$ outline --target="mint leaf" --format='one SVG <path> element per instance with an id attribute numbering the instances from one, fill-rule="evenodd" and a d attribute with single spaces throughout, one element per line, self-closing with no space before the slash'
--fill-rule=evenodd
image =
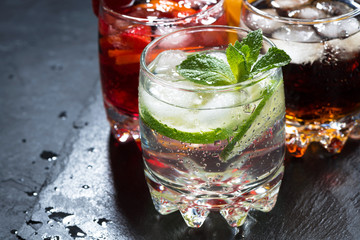
<path id="1" fill-rule="evenodd" d="M 251 71 L 251 75 L 253 76 L 261 72 L 267 71 L 273 68 L 281 67 L 287 65 L 291 60 L 291 58 L 282 50 L 275 47 L 271 47 L 265 55 L 263 56 L 256 62 Z"/>
<path id="2" fill-rule="evenodd" d="M 257 30 L 252 32 L 251 32 L 243 39 L 241 43 L 238 41 L 235 42 L 234 45 L 229 44 L 229 46 L 226 50 L 226 54 L 228 62 L 233 73 L 238 82 L 241 82 L 249 78 L 250 72 L 252 66 L 256 61 L 259 55 L 262 44 L 263 39 L 261 30 Z"/>
<path id="3" fill-rule="evenodd" d="M 176 68 L 178 73 L 182 76 L 188 80 L 199 84 L 206 85 L 217 86 L 234 84 L 237 82 L 228 64 L 221 60 L 215 57 L 204 54 L 196 54 L 190 56 L 186 59 L 179 65 L 178 64 Z"/>
<path id="4" fill-rule="evenodd" d="M 249 47 L 249 51 L 247 54 L 246 61 L 247 59 L 248 68 L 251 69 L 251 66 L 257 61 L 260 51 L 262 47 L 263 38 L 262 31 L 263 30 L 259 29 L 249 33 L 242 41 L 239 45 L 238 43 L 240 42 L 235 42 L 235 47 L 239 49 L 240 49 L 244 48 L 240 45 L 246 45 Z"/>
<path id="5" fill-rule="evenodd" d="M 246 63 L 246 55 L 243 53 L 247 51 L 246 50 L 240 51 L 230 44 L 226 50 L 226 54 L 227 60 L 230 66 L 231 70 L 237 81 L 238 82 L 242 81 L 248 78 L 250 68 L 249 70 Z M 249 47 L 248 50 L 249 52 Z"/>

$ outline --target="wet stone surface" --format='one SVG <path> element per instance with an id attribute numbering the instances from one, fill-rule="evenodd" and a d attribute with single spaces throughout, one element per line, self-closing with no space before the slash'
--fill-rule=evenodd
<path id="1" fill-rule="evenodd" d="M 162 216 L 155 211 L 148 192 L 142 169 L 141 155 L 135 143 L 119 144 L 110 136 L 103 106 L 99 80 L 96 37 L 96 20 L 92 13 L 90 2 L 42 0 L 5 0 L 0 2 L 0 29 L 4 34 L 0 39 L 0 52 L 3 57 L 0 67 L 2 86 L 0 90 L 0 136 L 0 162 L 0 239 L 42 239 L 46 240 L 99 239 L 158 239 L 162 240 L 213 239 L 225 240 L 230 239 L 360 239 L 360 142 L 350 140 L 340 155 L 331 156 L 318 145 L 312 144 L 303 159 L 288 159 L 284 179 L 275 208 L 270 213 L 251 212 L 243 227 L 232 229 L 218 213 L 212 213 L 200 229 L 188 228 L 179 213 Z"/>

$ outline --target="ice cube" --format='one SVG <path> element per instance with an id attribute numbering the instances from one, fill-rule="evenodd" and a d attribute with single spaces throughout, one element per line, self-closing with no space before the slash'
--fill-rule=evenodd
<path id="1" fill-rule="evenodd" d="M 319 19 L 328 17 L 330 15 L 327 15 L 324 11 L 320 10 L 315 7 L 311 6 L 307 6 L 302 8 L 294 10 L 288 12 L 288 16 L 292 18 L 307 19 Z"/>
<path id="2" fill-rule="evenodd" d="M 154 35 L 161 36 L 174 31 L 179 29 L 178 27 L 170 25 L 171 24 L 165 24 L 161 25 L 159 24 L 156 28 L 155 33 L 156 34 Z"/>
<path id="3" fill-rule="evenodd" d="M 159 77 L 164 78 L 171 81 L 177 80 L 181 78 L 177 72 L 176 71 L 176 66 L 180 64 L 181 62 L 187 58 L 187 54 L 185 52 L 178 50 L 169 50 L 163 52 L 159 54 L 155 60 L 154 60 L 149 68 Z"/>
<path id="4" fill-rule="evenodd" d="M 313 62 L 322 58 L 324 50 L 323 44 L 319 42 L 317 43 L 308 43 L 294 42 L 282 40 L 274 39 L 272 39 L 276 46 L 281 49 L 285 51 L 291 58 L 291 63 L 302 64 L 313 63 Z"/>
<path id="5" fill-rule="evenodd" d="M 271 4 L 271 6 L 277 9 L 290 9 L 299 8 L 302 6 L 309 4 L 312 1 L 310 0 L 272 0 L 270 4 Z"/>
<path id="6" fill-rule="evenodd" d="M 289 41 L 298 42 L 319 42 L 321 39 L 317 34 L 314 29 L 310 26 L 298 25 L 283 25 L 283 26 L 272 34 L 272 37 L 276 39 Z"/>
<path id="7" fill-rule="evenodd" d="M 359 31 L 360 29 L 360 25 L 358 20 L 354 18 L 348 18 L 350 19 L 346 19 L 334 22 L 331 22 L 319 24 L 314 25 L 318 33 L 322 36 L 329 39 L 338 38 L 344 38 L 349 36 Z"/>
<path id="8" fill-rule="evenodd" d="M 179 48 L 179 46 L 185 42 L 186 42 L 190 43 L 194 41 L 191 36 L 190 34 L 186 34 L 185 32 L 179 32 L 171 35 L 166 38 L 166 41 L 161 41 L 163 42 L 159 43 L 159 47 L 167 49 L 178 48 Z M 173 32 L 180 29 L 180 27 L 177 27 L 166 24 L 156 26 L 155 35 L 160 36 L 161 36 L 168 33 Z"/>
<path id="9" fill-rule="evenodd" d="M 265 16 L 263 16 L 249 12 L 247 16 L 245 21 L 249 28 L 252 29 L 262 29 L 263 33 L 266 35 L 270 34 L 283 25 L 283 24 L 275 20 L 273 17 L 279 16 L 278 15 L 275 9 L 262 9 L 263 12 L 265 12 Z M 270 17 L 266 17 L 267 14 Z"/>
<path id="10" fill-rule="evenodd" d="M 349 6 L 348 4 L 338 1 L 319 0 L 314 2 L 313 1 L 313 6 L 314 6 L 318 9 L 323 11 L 332 16 L 337 16 L 348 13 L 354 10 L 354 9 Z"/>
<path id="11" fill-rule="evenodd" d="M 282 49 L 290 56 L 293 61 L 290 62 L 300 64 L 311 63 L 321 58 L 323 51 L 324 51 L 322 43 L 320 43 L 321 40 L 314 30 L 311 26 L 295 25 L 285 25 L 280 29 L 272 34 L 272 40 L 278 48 Z"/>
<path id="12" fill-rule="evenodd" d="M 206 10 L 210 4 L 211 5 L 218 3 L 217 2 L 219 1 L 215 0 L 183 0 L 185 1 L 181 1 L 182 6 L 186 6 L 184 7 L 194 9 L 196 10 L 205 8 Z"/>

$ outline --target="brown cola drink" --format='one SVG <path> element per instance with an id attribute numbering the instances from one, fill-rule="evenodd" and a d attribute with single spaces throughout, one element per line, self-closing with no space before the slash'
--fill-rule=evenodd
<path id="1" fill-rule="evenodd" d="M 352 2 L 327 0 L 301 0 L 297 1 L 285 0 L 275 0 L 269 1 L 261 0 L 250 3 L 245 0 L 241 10 L 240 26 L 253 30 L 261 28 L 266 36 L 270 38 L 278 47 L 286 51 L 292 59 L 291 63 L 283 68 L 286 101 L 287 137 L 288 150 L 295 156 L 299 157 L 303 155 L 311 142 L 319 142 L 330 152 L 336 153 L 340 152 L 352 129 L 359 124 L 360 112 L 360 10 L 358 2 Z"/>

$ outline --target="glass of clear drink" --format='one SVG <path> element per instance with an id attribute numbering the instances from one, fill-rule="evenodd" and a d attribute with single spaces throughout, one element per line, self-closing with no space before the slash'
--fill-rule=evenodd
<path id="1" fill-rule="evenodd" d="M 215 58 L 224 63 L 227 57 L 225 49 L 237 40 L 240 42 L 249 33 L 245 30 L 237 27 L 223 26 L 203 26 L 179 30 L 156 39 L 144 49 L 141 58 L 139 93 L 139 108 L 141 141 L 147 182 L 155 208 L 160 214 L 168 214 L 179 210 L 188 226 L 197 228 L 202 225 L 210 211 L 218 211 L 232 227 L 243 225 L 250 208 L 266 212 L 271 210 L 275 205 L 284 170 L 283 163 L 285 148 L 285 105 L 282 72 L 279 67 L 260 73 L 244 81 L 228 85 L 208 83 L 214 80 L 213 73 L 219 66 L 215 63 L 208 72 L 204 71 L 206 85 L 190 81 L 179 74 L 178 65 L 191 56 L 199 54 L 205 58 Z M 268 49 L 274 46 L 267 38 L 260 41 L 260 56 Z"/>
<path id="2" fill-rule="evenodd" d="M 105 109 L 111 128 L 112 132 L 116 139 L 121 142 L 125 142 L 132 139 L 138 139 L 139 135 L 138 124 L 138 90 L 139 68 L 140 55 L 145 46 L 149 43 L 156 37 L 180 28 L 199 25 L 219 24 L 226 25 L 226 17 L 224 13 L 224 6 L 223 0 L 208 0 L 190 1 L 168 0 L 138 0 L 134 1 L 128 0 L 101 0 L 99 1 L 93 0 L 94 12 L 98 15 L 99 43 L 99 57 L 102 88 Z"/>
<path id="3" fill-rule="evenodd" d="M 302 157 L 311 142 L 318 142 L 331 153 L 340 153 L 349 136 L 360 138 L 359 124 L 360 112 L 360 4 L 355 1 L 347 0 L 305 0 L 297 1 L 269 0 L 244 1 L 241 8 L 240 26 L 253 30 L 259 28 L 263 29 L 264 35 L 271 39 L 278 47 L 285 50 L 292 59 L 291 63 L 283 68 L 286 103 L 286 134 L 288 151 L 295 157 Z"/>

